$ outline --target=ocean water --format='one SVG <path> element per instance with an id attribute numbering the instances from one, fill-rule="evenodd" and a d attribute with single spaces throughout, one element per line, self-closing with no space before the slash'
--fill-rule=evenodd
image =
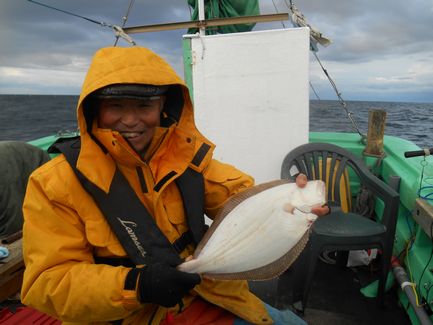
<path id="1" fill-rule="evenodd" d="M 354 101 L 347 101 L 347 109 L 353 113 L 353 117 L 362 133 L 367 135 L 368 127 L 368 115 L 370 110 L 382 110 L 386 111 L 385 135 L 390 135 L 400 137 L 413 142 L 422 148 L 433 148 L 433 103 L 414 103 L 392 102 Z M 324 101 L 312 100 L 310 103 L 310 131 L 325 131 L 354 132 L 350 121 L 341 105 L 338 101 Z"/>
<path id="2" fill-rule="evenodd" d="M 0 95 L 0 140 L 12 140 L 27 141 L 54 134 L 60 131 L 73 130 L 77 130 L 76 115 L 76 104 L 79 96 L 36 95 Z"/>
<path id="3" fill-rule="evenodd" d="M 76 104 L 79 96 L 28 95 L 0 95 L 0 140 L 14 140 L 27 141 L 62 132 L 73 131 L 77 130 L 76 117 Z M 368 116 L 368 111 L 380 109 L 387 111 L 385 134 L 401 137 L 411 141 L 423 148 L 433 148 L 433 103 L 372 102 L 368 101 L 347 101 L 347 106 L 362 133 L 367 134 Z M 310 131 L 330 131 L 353 132 L 352 125 L 346 113 L 338 101 L 311 100 L 310 105 Z"/>

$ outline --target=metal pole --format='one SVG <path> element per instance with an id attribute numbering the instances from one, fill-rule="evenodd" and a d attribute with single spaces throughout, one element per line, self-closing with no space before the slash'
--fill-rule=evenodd
<path id="1" fill-rule="evenodd" d="M 205 19 L 205 13 L 204 0 L 198 0 L 199 19 L 199 21 L 204 21 Z M 199 30 L 200 36 L 205 36 L 205 27 L 203 26 L 204 27 L 200 27 Z"/>
<path id="2" fill-rule="evenodd" d="M 394 276 L 401 287 L 403 292 L 405 293 L 421 325 L 431 325 L 432 323 L 428 315 L 422 306 L 418 306 L 416 300 L 415 294 L 410 284 L 409 279 L 404 269 L 400 266 L 393 266 L 393 270 Z"/>
<path id="3" fill-rule="evenodd" d="M 173 30 L 180 29 L 197 28 L 204 27 L 202 28 L 217 26 L 221 26 L 239 24 L 245 24 L 258 23 L 278 21 L 288 20 L 288 13 L 281 13 L 279 14 L 267 14 L 252 16 L 245 16 L 226 18 L 222 18 L 210 19 L 202 21 L 189 21 L 170 23 L 157 24 L 140 26 L 128 27 L 123 28 L 123 31 L 128 34 L 132 34 L 150 32 Z"/>

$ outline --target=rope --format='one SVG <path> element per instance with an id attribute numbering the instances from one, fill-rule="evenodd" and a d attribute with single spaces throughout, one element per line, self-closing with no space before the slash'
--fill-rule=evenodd
<path id="1" fill-rule="evenodd" d="M 335 83 L 327 71 L 324 67 L 317 55 L 317 48 L 312 42 L 312 38 L 314 42 L 318 42 L 317 41 L 316 37 L 311 37 L 310 35 L 310 48 L 323 71 L 335 92 L 338 98 L 338 100 L 348 117 L 352 124 L 353 130 L 357 132 L 361 137 L 361 142 L 366 145 L 367 135 L 362 134 L 354 118 L 352 112 L 348 110 L 347 105 L 338 89 Z M 284 2 L 293 15 L 296 8 L 295 8 L 293 0 L 289 0 L 290 4 L 285 0 Z M 313 31 L 312 26 L 306 25 L 310 28 L 311 34 Z M 296 26 L 296 22 L 292 19 L 292 23 Z M 317 37 L 321 37 L 321 33 L 318 33 Z M 316 93 L 313 87 L 313 90 L 317 97 L 318 97 Z M 311 82 L 310 85 L 312 87 Z"/>
<path id="2" fill-rule="evenodd" d="M 122 28 L 122 27 L 104 22 L 103 21 L 99 21 L 80 15 L 64 10 L 47 5 L 43 3 L 32 0 L 26 0 L 28 1 L 37 5 L 38 5 L 54 10 L 73 16 L 80 18 L 99 25 L 103 27 L 107 27 L 112 29 L 117 37 L 121 37 L 131 44 L 135 46 L 135 43 L 130 36 L 125 33 Z"/>
<path id="3" fill-rule="evenodd" d="M 411 286 L 413 290 L 416 300 L 416 306 L 419 307 L 419 298 L 418 293 L 416 289 L 416 284 L 413 279 L 413 275 L 411 269 L 409 261 L 408 253 L 409 245 L 407 245 L 406 248 L 406 257 L 407 261 L 406 263 L 408 270 L 410 278 L 412 284 Z"/>
<path id="4" fill-rule="evenodd" d="M 310 88 L 311 88 L 315 95 L 318 100 L 321 100 L 312 84 L 310 80 L 309 82 Z"/>
<path id="5" fill-rule="evenodd" d="M 127 34 L 124 31 L 120 26 L 114 25 L 113 24 L 112 29 L 114 30 L 117 40 L 120 36 L 122 38 L 129 43 L 134 46 L 136 45 L 135 41 Z"/>
<path id="6" fill-rule="evenodd" d="M 361 141 L 364 143 L 366 142 L 367 136 L 361 133 L 361 132 L 356 122 L 353 117 L 353 113 L 352 112 L 348 110 L 346 102 L 345 102 L 340 93 L 335 83 L 326 70 L 318 57 L 316 52 L 312 51 L 324 73 L 328 79 L 338 98 L 339 102 L 346 113 L 348 117 L 352 124 L 353 128 L 361 137 Z"/>
<path id="7" fill-rule="evenodd" d="M 275 0 L 272 0 L 273 5 L 276 12 L 277 13 L 279 13 L 278 9 L 274 1 Z M 282 23 L 283 28 L 287 28 L 286 27 L 283 21 L 281 21 L 281 25 Z"/>
<path id="8" fill-rule="evenodd" d="M 433 247 L 432 245 L 432 250 L 428 261 L 425 266 L 422 272 L 418 282 L 420 287 L 421 287 L 422 283 L 421 282 L 426 270 L 428 267 L 433 257 Z M 430 237 L 433 244 L 433 222 L 430 226 Z M 420 290 L 420 295 L 421 293 L 421 288 Z"/>
<path id="9" fill-rule="evenodd" d="M 126 35 L 128 35 L 127 34 L 123 32 L 123 28 L 126 24 L 127 20 L 129 16 L 130 11 L 135 1 L 136 0 L 130 0 L 128 8 L 126 13 L 122 18 L 122 24 L 121 28 L 123 33 Z M 121 36 L 120 34 L 116 34 L 116 39 L 114 44 L 114 48 L 117 44 L 120 36 Z M 125 37 L 123 36 L 122 36 L 123 38 Z M 128 37 L 130 38 L 129 35 Z M 131 40 L 133 43 L 132 39 Z M 134 44 L 135 46 L 135 41 Z"/>
<path id="10" fill-rule="evenodd" d="M 33 0 L 26 0 L 28 1 L 35 4 L 46 7 L 50 9 L 54 10 L 70 15 L 80 18 L 99 25 L 106 27 L 110 27 L 113 25 L 110 25 L 104 22 L 100 22 L 87 17 L 82 16 L 71 12 L 53 7 Z"/>
<path id="11" fill-rule="evenodd" d="M 423 199 L 425 200 L 432 201 L 433 199 L 433 186 L 431 185 L 423 186 L 424 181 L 425 182 L 427 183 L 426 179 L 430 179 L 432 177 L 425 177 L 425 168 L 428 164 L 428 160 L 427 162 L 425 155 L 424 158 L 420 163 L 422 167 L 420 181 L 419 188 L 417 193 L 418 197 Z M 426 190 L 430 191 L 429 192 L 425 194 Z"/>

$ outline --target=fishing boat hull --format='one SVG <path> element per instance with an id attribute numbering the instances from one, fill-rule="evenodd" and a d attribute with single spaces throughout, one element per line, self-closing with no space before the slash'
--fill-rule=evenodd
<path id="1" fill-rule="evenodd" d="M 418 197 L 422 173 L 422 165 L 425 158 L 419 157 L 408 159 L 403 156 L 406 151 L 420 150 L 420 148 L 412 142 L 397 137 L 389 136 L 384 136 L 384 158 L 368 156 L 364 154 L 365 147 L 359 135 L 355 133 L 325 132 L 309 132 L 308 142 L 321 142 L 334 144 L 342 147 L 350 151 L 359 157 L 369 166 L 386 182 L 396 177 L 400 178 L 399 186 L 400 204 L 394 247 L 394 256 L 399 257 L 401 263 L 409 277 L 416 283 L 419 301 L 428 301 L 429 297 L 430 287 L 433 282 L 433 276 L 429 269 L 431 253 L 433 248 L 430 230 L 432 224 L 433 216 L 430 203 Z M 252 286 L 265 300 L 282 305 L 287 305 L 292 297 L 287 297 L 291 284 L 290 280 L 284 280 L 278 285 L 278 278 L 265 284 L 253 282 Z M 398 302 L 403 306 L 412 324 L 420 324 L 414 309 L 411 305 L 407 296 L 402 289 L 397 289 Z M 45 150 L 56 140 L 57 136 L 50 136 L 29 142 Z M 359 190 L 359 184 L 355 179 L 351 179 L 351 192 L 355 195 Z M 383 207 L 378 201 L 374 207 L 380 216 Z M 322 266 L 326 272 L 335 272 L 327 266 Z M 409 250 L 408 242 L 412 242 Z M 282 290 L 283 286 L 288 290 Z M 290 274 L 292 268 L 287 272 Z"/>

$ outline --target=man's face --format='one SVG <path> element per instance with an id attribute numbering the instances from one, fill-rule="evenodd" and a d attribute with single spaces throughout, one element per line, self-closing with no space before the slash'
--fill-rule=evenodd
<path id="1" fill-rule="evenodd" d="M 101 128 L 110 129 L 119 132 L 137 152 L 143 154 L 150 144 L 155 132 L 155 128 L 160 125 L 160 115 L 165 99 L 164 95 L 163 96 L 152 97 L 140 99 L 118 98 L 111 98 L 101 99 L 98 112 L 98 126 Z"/>

